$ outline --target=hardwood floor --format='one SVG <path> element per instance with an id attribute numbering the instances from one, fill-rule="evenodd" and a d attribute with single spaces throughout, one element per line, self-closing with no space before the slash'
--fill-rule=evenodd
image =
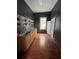
<path id="1" fill-rule="evenodd" d="M 29 48 L 27 52 L 26 52 L 21 55 L 20 56 L 18 59 L 61 59 L 61 50 L 56 44 L 58 43 L 56 43 L 54 38 L 52 39 L 48 34 L 38 33 L 36 36 L 36 37 L 33 43 L 30 48 Z"/>

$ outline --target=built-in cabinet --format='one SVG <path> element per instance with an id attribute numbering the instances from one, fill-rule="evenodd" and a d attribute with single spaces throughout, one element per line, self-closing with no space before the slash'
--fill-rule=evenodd
<path id="1" fill-rule="evenodd" d="M 17 36 L 17 47 L 18 51 L 24 51 L 28 50 L 29 46 L 30 47 L 34 40 L 36 35 L 37 35 L 37 29 L 35 29 L 26 35 L 21 37 Z"/>
<path id="2" fill-rule="evenodd" d="M 35 28 L 34 27 L 34 21 L 31 19 L 27 17 L 25 17 L 21 15 L 17 15 L 17 47 L 18 51 L 26 51 L 31 45 L 34 40 L 35 37 L 37 33 L 37 29 Z"/>
<path id="3" fill-rule="evenodd" d="M 52 37 L 53 37 L 55 26 L 55 17 L 53 18 L 49 21 L 47 21 L 47 33 Z"/>

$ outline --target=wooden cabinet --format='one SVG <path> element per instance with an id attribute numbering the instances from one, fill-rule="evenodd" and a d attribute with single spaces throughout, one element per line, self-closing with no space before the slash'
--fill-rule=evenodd
<path id="1" fill-rule="evenodd" d="M 18 51 L 25 51 L 30 47 L 33 42 L 35 37 L 37 34 L 37 29 L 35 29 L 23 37 L 17 37 L 17 47 Z"/>

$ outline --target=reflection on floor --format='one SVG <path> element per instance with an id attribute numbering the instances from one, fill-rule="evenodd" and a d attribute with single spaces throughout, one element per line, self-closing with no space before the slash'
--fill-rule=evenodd
<path id="1" fill-rule="evenodd" d="M 30 48 L 29 48 L 27 52 L 21 53 L 18 57 L 18 59 L 61 59 L 61 52 L 59 47 L 57 47 L 55 40 L 56 39 L 52 39 L 48 34 L 38 33 L 36 36 L 36 37 L 33 43 Z"/>

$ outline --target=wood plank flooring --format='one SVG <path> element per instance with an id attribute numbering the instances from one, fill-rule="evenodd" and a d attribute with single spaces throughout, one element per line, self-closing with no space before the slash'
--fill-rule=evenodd
<path id="1" fill-rule="evenodd" d="M 36 36 L 36 37 L 33 43 L 30 48 L 29 48 L 27 52 L 26 52 L 20 56 L 19 57 L 18 59 L 61 59 L 61 49 L 55 44 L 57 44 L 54 38 L 52 39 L 48 34 L 38 33 Z"/>

